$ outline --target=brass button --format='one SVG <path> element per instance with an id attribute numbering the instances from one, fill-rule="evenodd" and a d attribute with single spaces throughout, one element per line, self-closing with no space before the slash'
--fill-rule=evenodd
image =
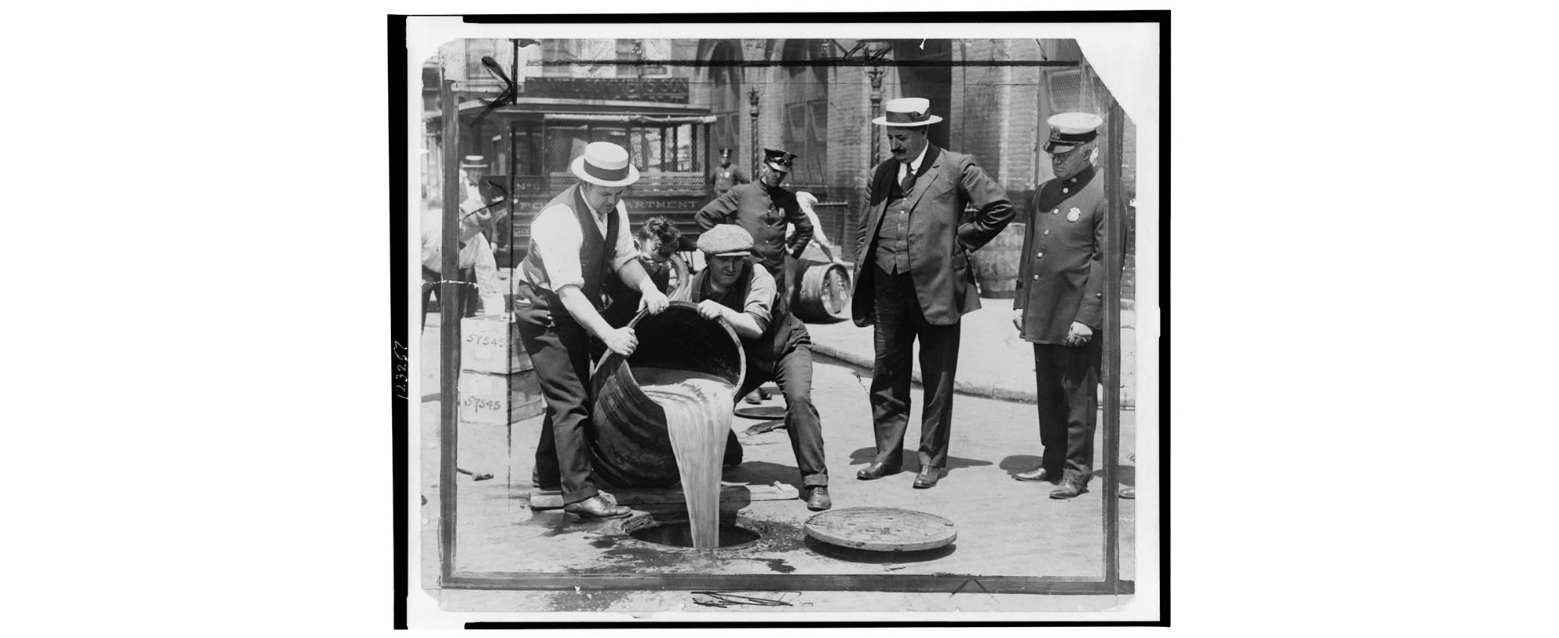
<path id="1" fill-rule="evenodd" d="M 1051 234 L 1050 233 L 1050 232 L 1047 228 L 1043 233 L 1045 235 Z"/>
<path id="2" fill-rule="evenodd" d="M 1069 193 L 1069 189 L 1065 188 L 1063 188 L 1062 191 L 1064 193 Z"/>
<path id="3" fill-rule="evenodd" d="M 1033 280 L 1037 281 L 1039 279 L 1039 275 L 1035 274 L 1037 275 L 1033 275 Z"/>
<path id="4" fill-rule="evenodd" d="M 1042 258 L 1043 256 L 1043 252 L 1040 252 L 1036 254 L 1036 258 Z"/>

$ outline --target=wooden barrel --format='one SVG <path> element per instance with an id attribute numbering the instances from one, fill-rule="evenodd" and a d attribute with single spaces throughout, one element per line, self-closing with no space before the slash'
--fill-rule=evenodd
<path id="1" fill-rule="evenodd" d="M 803 321 L 814 322 L 831 322 L 849 318 L 851 307 L 851 293 L 850 272 L 841 264 L 802 259 L 796 261 L 793 279 L 795 283 L 791 298 L 791 307 L 794 314 Z"/>
<path id="2" fill-rule="evenodd" d="M 971 255 L 982 297 L 1007 299 L 1015 297 L 1015 288 L 1025 231 L 1025 225 L 1021 223 L 1011 223 L 990 242 Z"/>
<path id="3" fill-rule="evenodd" d="M 686 370 L 714 375 L 730 382 L 733 391 L 741 385 L 746 360 L 738 337 L 727 324 L 698 317 L 696 305 L 686 301 L 675 301 L 659 315 L 638 314 L 629 325 L 634 328 L 640 345 L 629 358 L 610 352 L 599 361 L 592 375 L 593 411 L 591 441 L 596 477 L 619 488 L 666 487 L 679 481 L 678 465 L 669 438 L 664 409 L 643 392 L 633 374 L 635 366 Z"/>

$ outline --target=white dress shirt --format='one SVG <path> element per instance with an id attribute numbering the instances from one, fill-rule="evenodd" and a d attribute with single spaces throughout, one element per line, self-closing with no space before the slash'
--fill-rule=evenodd
<path id="1" fill-rule="evenodd" d="M 545 209 L 532 221 L 531 238 L 542 259 L 546 271 L 550 289 L 555 292 L 568 285 L 583 286 L 584 282 L 580 261 L 583 237 L 573 206 L 581 205 L 577 191 L 572 203 L 555 205 Z M 620 200 L 616 207 L 619 229 L 610 270 L 614 272 L 637 256 L 625 204 Z M 602 237 L 606 236 L 607 216 L 592 211 L 595 229 Z"/>

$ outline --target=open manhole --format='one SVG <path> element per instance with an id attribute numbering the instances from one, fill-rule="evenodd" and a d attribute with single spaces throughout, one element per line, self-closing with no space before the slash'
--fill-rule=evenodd
<path id="1" fill-rule="evenodd" d="M 645 519 L 637 525 L 625 525 L 625 532 L 634 539 L 645 542 L 670 547 L 693 549 L 691 526 L 687 521 L 656 521 L 652 519 Z M 722 523 L 719 528 L 719 549 L 732 549 L 745 547 L 754 543 L 761 538 L 761 534 L 754 530 L 729 523 Z"/>

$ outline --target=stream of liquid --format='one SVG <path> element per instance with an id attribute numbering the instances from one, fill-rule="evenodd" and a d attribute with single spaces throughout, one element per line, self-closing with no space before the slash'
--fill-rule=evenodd
<path id="1" fill-rule="evenodd" d="M 720 475 L 725 445 L 729 434 L 735 388 L 729 383 L 713 375 L 691 371 L 644 367 L 633 369 L 633 374 L 645 394 L 662 406 L 665 412 L 670 441 L 674 452 L 684 493 L 694 548 L 711 550 L 719 547 L 719 517 Z"/>

